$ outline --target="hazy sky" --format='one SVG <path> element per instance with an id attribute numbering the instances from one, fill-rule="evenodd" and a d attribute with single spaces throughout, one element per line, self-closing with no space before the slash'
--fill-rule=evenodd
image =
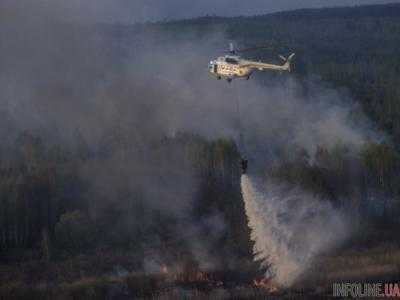
<path id="1" fill-rule="evenodd" d="M 0 4 L 0 8 L 5 7 L 11 8 L 7 3 L 23 9 L 26 14 L 33 14 L 37 11 L 45 10 L 62 17 L 71 18 L 82 21 L 97 22 L 115 22 L 130 23 L 138 21 L 188 18 L 197 16 L 212 15 L 228 16 L 264 14 L 279 11 L 292 9 L 314 7 L 347 6 L 400 2 L 400 0 L 40 0 L 33 2 L 26 0 L 17 1 L 11 0 L 2 0 L 3 4 Z"/>

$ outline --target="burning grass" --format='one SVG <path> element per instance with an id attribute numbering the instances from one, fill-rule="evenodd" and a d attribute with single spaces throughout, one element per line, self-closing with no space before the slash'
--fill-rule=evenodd
<path id="1" fill-rule="evenodd" d="M 263 299 L 272 292 L 270 282 L 261 280 L 242 282 L 240 273 L 233 272 L 207 272 L 199 270 L 193 270 L 193 272 L 179 273 L 169 272 L 167 266 L 161 266 L 161 272 L 154 274 L 131 273 L 121 277 L 112 275 L 99 277 L 84 277 L 74 282 L 67 283 L 67 282 L 55 285 L 46 283 L 32 285 L 23 283 L 11 283 L 0 286 L 0 300 L 7 299 L 109 299 L 129 299 L 133 298 L 152 299 L 218 299 L 239 298 Z"/>
<path id="2" fill-rule="evenodd" d="M 257 288 L 261 288 L 272 293 L 274 293 L 278 291 L 278 285 L 274 282 L 273 278 L 269 278 L 263 277 L 264 278 L 255 279 L 253 282 L 254 286 Z"/>
<path id="3" fill-rule="evenodd" d="M 333 254 L 321 258 L 306 276 L 307 283 L 303 282 L 289 289 L 279 288 L 272 278 L 266 278 L 261 275 L 248 270 L 244 266 L 239 270 L 206 271 L 190 264 L 178 267 L 161 263 L 153 273 L 135 272 L 134 265 L 123 264 L 127 258 L 121 257 L 108 258 L 105 262 L 109 267 L 101 266 L 98 259 L 94 263 L 97 272 L 84 272 L 79 274 L 76 270 L 82 271 L 89 262 L 80 257 L 75 261 L 69 261 L 61 266 L 49 266 L 42 263 L 42 274 L 37 281 L 26 281 L 22 273 L 18 276 L 4 276 L 11 267 L 2 266 L 2 280 L 0 286 L 0 300 L 7 299 L 77 299 L 130 299 L 134 298 L 149 299 L 262 299 L 270 297 L 282 299 L 299 298 L 319 298 L 331 292 L 330 282 L 345 278 L 360 278 L 357 273 L 373 278 L 384 278 L 387 273 L 399 272 L 394 267 L 399 265 L 399 251 L 397 246 L 382 246 L 361 251 L 350 249 Z M 29 265 L 21 268 L 21 272 L 38 269 Z M 378 269 L 373 267 L 382 264 Z M 319 277 L 314 280 L 310 277 Z M 351 268 L 352 274 L 348 273 Z"/>

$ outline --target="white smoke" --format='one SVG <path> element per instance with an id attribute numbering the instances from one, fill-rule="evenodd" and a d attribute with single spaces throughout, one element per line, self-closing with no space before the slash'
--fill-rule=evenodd
<path id="1" fill-rule="evenodd" d="M 209 28 L 210 34 L 198 34 L 195 29 L 179 32 L 160 31 L 153 35 L 151 27 L 141 33 L 133 34 L 137 29 L 111 27 L 104 31 L 102 26 L 90 28 L 72 26 L 59 20 L 73 20 L 79 17 L 73 8 L 62 5 L 51 6 L 47 0 L 40 5 L 4 4 L 0 4 L 8 14 L 18 16 L 0 29 L 3 39 L 9 41 L 2 51 L 4 64 L 0 78 L 1 117 L 0 136 L 3 141 L 25 129 L 62 142 L 63 146 L 86 143 L 91 150 L 104 143 L 103 138 L 108 136 L 127 143 L 127 150 L 101 161 L 89 162 L 80 168 L 81 174 L 90 184 L 96 199 L 96 212 L 105 211 L 118 193 L 127 187 L 135 194 L 142 195 L 149 207 L 174 215 L 186 215 L 191 208 L 194 192 L 192 176 L 186 176 L 182 183 L 181 170 L 174 176 L 169 176 L 171 170 L 181 165 L 182 155 L 176 152 L 157 152 L 149 146 L 165 135 L 172 135 L 178 132 L 190 132 L 212 139 L 222 137 L 236 137 L 243 132 L 246 150 L 261 168 L 268 162 L 279 160 L 288 149 L 304 148 L 312 158 L 319 144 L 329 148 L 340 142 L 356 149 L 365 142 L 370 131 L 368 121 L 357 127 L 348 120 L 354 115 L 352 100 L 310 78 L 299 81 L 284 75 L 278 78 L 258 73 L 251 81 L 235 81 L 231 84 L 219 81 L 209 75 L 206 69 L 209 60 L 215 58 L 228 43 L 223 28 Z M 326 245 L 323 233 L 332 229 L 335 217 L 327 218 L 328 222 L 326 228 L 323 217 L 317 217 L 315 229 L 305 215 L 316 210 L 318 216 L 333 210 L 303 193 L 303 210 L 291 211 L 293 199 L 282 194 L 274 195 L 270 187 L 265 195 L 247 180 L 243 192 L 259 258 L 272 258 L 280 282 L 291 282 L 301 273 L 314 255 Z M 153 220 L 144 216 L 129 219 L 123 228 L 129 233 L 132 228 L 151 228 Z M 190 240 L 195 256 L 200 260 L 211 261 L 203 249 L 213 248 L 211 243 Z M 89 21 L 102 12 L 91 11 L 86 5 L 79 6 L 79 12 Z M 217 222 L 211 222 L 214 230 L 224 228 Z M 187 225 L 185 232 L 198 232 Z M 239 117 L 243 130 L 237 129 Z M 290 215 L 290 222 L 281 219 Z M 105 5 L 103 12 L 111 12 Z M 236 107 L 236 102 L 240 103 L 240 111 Z M 164 178 L 155 183 L 154 178 Z M 264 85 L 259 82 L 264 76 Z M 322 232 L 313 232 L 320 227 Z"/>
<path id="2" fill-rule="evenodd" d="M 291 286 L 311 264 L 316 256 L 326 250 L 340 243 L 345 237 L 348 230 L 345 219 L 328 202 L 320 200 L 299 190 L 288 190 L 286 186 L 275 184 L 269 181 L 263 188 L 257 179 L 244 175 L 241 179 L 241 187 L 249 226 L 251 230 L 251 239 L 254 243 L 254 249 L 255 259 L 260 260 L 266 265 L 270 265 L 266 276 L 273 275 L 276 283 L 282 286 Z"/>

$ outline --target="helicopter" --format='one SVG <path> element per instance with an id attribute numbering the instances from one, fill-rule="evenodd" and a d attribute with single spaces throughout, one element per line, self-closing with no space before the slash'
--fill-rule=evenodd
<path id="1" fill-rule="evenodd" d="M 230 45 L 229 54 L 219 57 L 215 60 L 210 61 L 208 68 L 209 72 L 213 75 L 219 80 L 223 78 L 227 80 L 229 83 L 235 78 L 246 78 L 248 81 L 254 70 L 264 71 L 265 70 L 284 71 L 291 72 L 291 62 L 295 54 L 293 53 L 287 58 L 281 55 L 278 56 L 284 61 L 284 65 L 278 65 L 261 62 L 257 61 L 247 60 L 242 58 L 235 53 L 242 52 L 265 48 L 267 47 L 262 47 L 252 48 L 240 50 L 235 50 L 233 45 L 231 42 Z"/>

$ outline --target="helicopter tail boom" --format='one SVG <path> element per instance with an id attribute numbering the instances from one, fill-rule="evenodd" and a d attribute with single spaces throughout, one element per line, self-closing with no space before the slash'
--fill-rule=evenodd
<path id="1" fill-rule="evenodd" d="M 268 70 L 287 71 L 291 72 L 291 62 L 295 54 L 293 53 L 287 58 L 280 56 L 285 62 L 283 65 L 278 65 L 252 61 L 244 61 L 243 65 L 241 66 L 257 69 L 262 71 L 268 69 Z"/>

